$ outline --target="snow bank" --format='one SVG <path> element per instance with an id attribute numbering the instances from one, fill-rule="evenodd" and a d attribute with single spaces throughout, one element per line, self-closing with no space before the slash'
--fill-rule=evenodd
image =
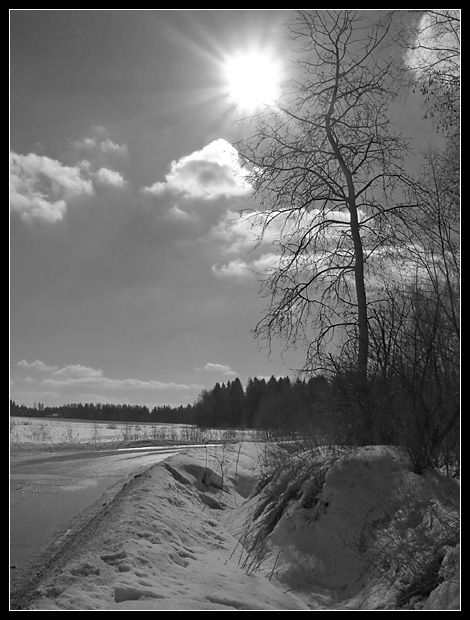
<path id="1" fill-rule="evenodd" d="M 33 591 L 24 595 L 25 609 L 60 610 L 296 610 L 309 609 L 297 595 L 287 593 L 261 575 L 247 575 L 240 566 L 236 557 L 237 541 L 230 532 L 230 515 L 233 508 L 241 506 L 253 485 L 256 468 L 256 448 L 252 445 L 243 445 L 194 450 L 172 457 L 130 480 L 107 506 L 103 506 L 85 529 L 73 535 L 65 535 L 59 552 L 51 566 L 45 569 Z"/>
<path id="2" fill-rule="evenodd" d="M 246 562 L 273 576 L 287 588 L 303 596 L 312 608 L 365 609 L 459 609 L 458 548 L 459 485 L 456 481 L 430 472 L 424 475 L 415 474 L 405 453 L 396 448 L 375 446 L 357 449 L 345 455 L 333 454 L 325 461 L 325 453 L 301 455 L 296 471 L 278 467 L 274 475 L 251 502 L 251 515 L 247 522 L 246 545 L 249 551 Z"/>
<path id="3" fill-rule="evenodd" d="M 245 443 L 188 451 L 172 457 L 127 481 L 113 499 L 102 498 L 86 528 L 64 534 L 53 562 L 45 567 L 29 592 L 24 592 L 21 609 L 52 610 L 223 610 L 459 609 L 458 550 L 458 511 L 459 489 L 457 482 L 433 473 L 417 476 L 403 452 L 389 447 L 362 448 L 344 453 L 328 449 L 299 453 L 277 463 L 275 470 L 264 469 L 259 444 Z"/>

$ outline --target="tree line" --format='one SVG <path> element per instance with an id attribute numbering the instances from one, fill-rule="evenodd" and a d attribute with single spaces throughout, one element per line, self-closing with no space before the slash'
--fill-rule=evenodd
<path id="1" fill-rule="evenodd" d="M 284 430 L 292 430 L 319 425 L 321 417 L 321 409 L 325 410 L 326 403 L 332 395 L 333 384 L 324 376 L 293 380 L 287 376 L 277 378 L 273 376 L 269 379 L 261 378 L 250 378 L 244 388 L 239 378 L 223 383 L 217 383 L 210 389 L 203 390 L 192 405 L 174 407 L 167 405 L 150 408 L 145 405 L 99 403 L 73 403 L 57 406 L 46 406 L 39 402 L 29 406 L 10 401 L 10 416 L 51 417 L 100 421 L 108 421 L 191 424 L 206 428 L 230 428 Z"/>

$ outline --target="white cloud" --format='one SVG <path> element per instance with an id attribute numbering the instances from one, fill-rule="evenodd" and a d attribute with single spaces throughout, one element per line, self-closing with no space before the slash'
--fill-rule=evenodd
<path id="1" fill-rule="evenodd" d="M 122 187 L 125 183 L 124 179 L 119 172 L 102 167 L 97 171 L 94 175 L 98 182 L 104 185 L 112 186 L 117 187 Z"/>
<path id="2" fill-rule="evenodd" d="M 85 150 L 91 152 L 100 152 L 106 154 L 125 156 L 128 154 L 128 148 L 126 144 L 117 144 L 107 137 L 108 138 L 100 137 L 87 137 L 80 141 L 76 141 L 72 143 L 74 147 L 80 150 Z M 97 133 L 107 133 L 105 129 L 101 127 L 102 131 Z"/>
<path id="3" fill-rule="evenodd" d="M 442 75 L 458 76 L 460 71 L 460 9 L 438 9 L 424 12 L 419 22 L 415 39 L 411 47 L 404 56 L 405 62 L 418 78 L 425 77 L 431 67 L 433 72 L 438 72 Z"/>
<path id="4" fill-rule="evenodd" d="M 33 369 L 42 372 L 52 372 L 58 370 L 58 366 L 50 366 L 39 360 L 35 360 L 34 362 L 29 362 L 26 360 L 22 360 L 16 364 L 21 368 Z"/>
<path id="5" fill-rule="evenodd" d="M 34 401 L 38 401 L 40 402 L 48 399 L 55 400 L 59 398 L 59 394 L 56 392 L 48 390 L 47 391 L 39 390 L 30 391 L 22 390 L 15 391 L 14 400 L 19 401 L 25 403 L 29 403 L 31 407 Z"/>
<path id="6" fill-rule="evenodd" d="M 212 199 L 223 196 L 245 196 L 250 193 L 251 189 L 247 179 L 247 172 L 240 166 L 237 150 L 229 143 L 222 139 L 217 139 L 202 149 L 172 162 L 164 182 L 156 182 L 151 186 L 143 188 L 142 192 L 158 195 L 168 192 L 191 198 Z"/>
<path id="7" fill-rule="evenodd" d="M 323 211 L 316 209 L 310 211 L 305 211 L 298 218 L 290 217 L 289 213 L 263 212 L 258 211 L 236 212 L 228 210 L 217 224 L 213 226 L 209 234 L 209 240 L 218 243 L 227 254 L 242 254 L 254 249 L 257 245 L 271 248 L 279 239 L 289 239 L 295 244 L 296 239 L 308 234 L 308 229 L 312 230 L 311 235 L 319 233 L 319 239 L 331 240 L 336 238 L 349 228 L 350 216 L 348 212 L 339 210 Z M 365 213 L 359 210 L 358 215 L 360 221 L 365 217 Z M 238 261 L 233 261 L 232 268 L 236 265 Z"/>
<path id="8" fill-rule="evenodd" d="M 215 276 L 222 278 L 240 278 L 251 277 L 253 274 L 246 262 L 238 258 L 231 261 L 227 264 L 221 265 L 219 268 L 218 264 L 213 265 L 211 269 Z"/>
<path id="9" fill-rule="evenodd" d="M 87 150 L 95 149 L 97 146 L 97 141 L 93 138 L 85 138 L 81 141 L 76 141 L 71 144 L 78 149 L 82 149 Z"/>
<path id="10" fill-rule="evenodd" d="M 168 218 L 174 220 L 183 221 L 192 220 L 196 217 L 194 214 L 190 214 L 185 211 L 180 209 L 178 205 L 173 205 L 175 206 L 171 207 L 168 213 Z"/>
<path id="11" fill-rule="evenodd" d="M 154 380 L 145 381 L 131 378 L 125 379 L 114 379 L 104 376 L 102 370 L 78 364 L 69 365 L 61 368 L 54 366 L 48 366 L 38 359 L 31 363 L 24 360 L 17 363 L 17 367 L 48 373 L 50 376 L 42 380 L 41 384 L 45 386 L 64 387 L 74 387 L 72 386 L 97 388 L 118 389 L 159 390 L 157 391 L 174 389 L 183 390 L 199 390 L 203 388 L 203 385 L 195 384 L 185 384 L 170 382 L 165 382 Z"/>
<path id="12" fill-rule="evenodd" d="M 102 377 L 103 373 L 101 369 L 95 369 L 81 365 L 77 364 L 78 365 L 71 365 L 57 370 L 52 374 L 57 377 L 72 378 L 78 378 L 91 377 L 95 378 L 98 377 Z"/>
<path id="13" fill-rule="evenodd" d="M 128 154 L 128 149 L 127 145 L 123 144 L 119 144 L 112 142 L 109 138 L 99 143 L 99 149 L 105 153 L 109 153 L 116 154 L 123 156 Z"/>
<path id="14" fill-rule="evenodd" d="M 91 162 L 87 160 L 81 160 L 76 164 L 79 169 L 88 174 L 91 170 Z"/>
<path id="15" fill-rule="evenodd" d="M 96 388 L 119 389 L 165 390 L 169 389 L 202 389 L 203 386 L 194 384 L 181 384 L 170 382 L 163 382 L 155 380 L 145 381 L 137 379 L 113 379 L 102 376 L 81 376 L 76 377 L 62 377 L 45 379 L 41 382 L 45 385 L 58 386 L 84 386 Z"/>
<path id="16" fill-rule="evenodd" d="M 263 230 L 258 221 L 257 214 L 235 212 L 228 210 L 217 224 L 213 226 L 210 232 L 210 239 L 220 244 L 227 253 L 239 253 L 248 251 L 254 247 Z M 270 237 L 266 240 L 269 241 Z"/>
<path id="17" fill-rule="evenodd" d="M 266 276 L 283 264 L 287 266 L 289 259 L 288 255 L 282 257 L 280 243 L 285 246 L 298 247 L 302 242 L 304 250 L 295 262 L 296 268 L 300 268 L 303 264 L 306 269 L 311 269 L 313 264 L 318 267 L 333 256 L 330 250 L 334 249 L 334 255 L 338 258 L 350 256 L 349 250 L 340 247 L 350 225 L 350 215 L 348 211 L 315 209 L 290 216 L 288 213 L 264 212 L 257 211 L 237 213 L 228 210 L 220 221 L 212 227 L 208 236 L 209 240 L 216 243 L 225 255 L 238 254 L 235 258 L 222 264 L 216 263 L 211 266 L 212 274 L 221 279 L 246 279 Z M 260 255 L 256 258 L 242 258 L 255 248 Z M 359 221 L 363 220 L 367 215 L 359 209 L 358 214 Z"/>
<path id="18" fill-rule="evenodd" d="M 88 173 L 95 182 L 102 185 L 114 187 L 121 187 L 125 184 L 125 180 L 120 172 L 114 169 L 115 165 L 122 164 L 122 158 L 128 155 L 128 148 L 126 144 L 119 144 L 111 140 L 108 135 L 108 131 L 104 127 L 98 126 L 91 129 L 93 135 L 82 140 L 73 142 L 73 146 L 80 151 L 86 151 L 87 159 L 80 161 L 78 165 L 84 172 Z"/>
<path id="19" fill-rule="evenodd" d="M 11 153 L 11 164 L 10 187 L 11 192 L 10 203 L 12 210 L 18 212 L 23 220 L 40 219 L 51 222 L 55 222 L 62 219 L 70 202 L 78 198 L 91 195 L 94 191 L 91 181 L 83 177 L 80 167 L 63 165 L 58 161 L 45 156 L 41 156 L 33 154 L 23 155 Z"/>
<path id="20" fill-rule="evenodd" d="M 257 259 L 251 261 L 250 266 L 255 274 L 260 275 L 265 275 L 280 265 L 280 258 L 278 254 L 272 253 L 267 253 L 262 255 Z"/>
<path id="21" fill-rule="evenodd" d="M 97 161 L 106 164 L 105 154 L 127 152 L 125 145 L 117 145 L 108 139 L 100 140 L 93 138 L 87 138 L 78 145 L 90 151 L 101 151 L 101 157 L 93 158 L 94 164 L 87 159 L 83 159 L 73 166 L 66 165 L 49 157 L 35 154 L 22 155 L 12 152 L 11 157 L 10 188 L 10 209 L 19 214 L 22 219 L 26 221 L 37 219 L 53 223 L 62 220 L 70 204 L 77 200 L 94 194 L 93 182 L 103 185 L 117 188 L 125 185 L 123 175 L 104 164 L 96 171 Z"/>
<path id="22" fill-rule="evenodd" d="M 142 192 L 154 195 L 156 196 L 161 195 L 165 193 L 167 189 L 167 185 L 165 183 L 161 182 L 157 182 L 150 186 L 144 187 L 142 188 Z"/>
<path id="23" fill-rule="evenodd" d="M 373 283 L 380 287 L 400 283 L 405 286 L 412 286 L 417 282 L 424 287 L 428 284 L 435 285 L 439 281 L 446 282 L 451 275 L 446 264 L 444 258 L 418 244 L 410 243 L 397 246 L 384 246 L 376 250 L 373 256 L 373 260 L 369 260 L 369 273 Z"/>
<path id="24" fill-rule="evenodd" d="M 216 363 L 208 363 L 202 368 L 197 368 L 194 370 L 203 371 L 209 373 L 216 373 L 221 374 L 226 377 L 234 377 L 237 373 L 233 371 L 229 365 L 220 364 Z"/>
<path id="25" fill-rule="evenodd" d="M 212 271 L 215 276 L 221 278 L 254 278 L 267 275 L 271 270 L 279 266 L 280 259 L 278 255 L 274 253 L 268 253 L 262 255 L 257 259 L 248 262 L 237 258 L 226 264 L 221 265 L 220 268 L 217 263 L 211 267 Z"/>

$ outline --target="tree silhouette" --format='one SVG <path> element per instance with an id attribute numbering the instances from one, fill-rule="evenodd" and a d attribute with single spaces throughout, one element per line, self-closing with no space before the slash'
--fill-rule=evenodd
<path id="1" fill-rule="evenodd" d="M 354 342 L 356 372 L 360 384 L 365 384 L 369 356 L 368 283 L 374 276 L 375 256 L 379 257 L 381 248 L 392 241 L 396 213 L 403 208 L 400 182 L 405 178 L 402 160 L 407 144 L 393 128 L 386 109 L 396 93 L 393 59 L 387 57 L 383 47 L 389 29 L 384 22 L 374 23 L 356 11 L 322 11 L 298 11 L 296 20 L 291 24 L 291 35 L 299 46 L 298 75 L 277 105 L 254 118 L 255 132 L 237 145 L 246 165 L 251 168 L 251 181 L 262 208 L 252 216 L 262 230 L 261 237 L 274 227 L 278 233 L 279 263 L 263 278 L 262 293 L 270 299 L 267 309 L 254 331 L 260 340 L 269 344 L 274 337 L 284 337 L 287 346 L 306 345 L 306 369 L 322 368 L 333 343 Z"/>

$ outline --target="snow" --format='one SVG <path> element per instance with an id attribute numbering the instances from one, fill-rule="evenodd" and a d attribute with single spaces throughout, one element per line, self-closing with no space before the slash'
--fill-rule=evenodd
<path id="1" fill-rule="evenodd" d="M 282 470 L 252 501 L 252 536 L 247 535 L 246 544 L 257 564 L 267 573 L 275 571 L 277 581 L 303 597 L 312 609 L 331 608 L 333 604 L 343 609 L 443 608 L 456 609 L 459 604 L 458 550 L 459 486 L 457 481 L 431 472 L 421 475 L 415 474 L 408 456 L 398 448 L 386 446 L 361 447 L 352 451 L 318 450 L 300 455 L 296 476 L 292 469 Z M 260 542 L 256 538 L 256 533 L 262 530 L 265 534 Z"/>
<path id="2" fill-rule="evenodd" d="M 97 446 L 103 444 L 142 441 L 156 442 L 177 441 L 194 443 L 229 439 L 234 433 L 216 429 L 206 430 L 194 426 L 179 424 L 118 422 L 106 421 L 94 421 L 71 419 L 31 417 L 10 417 L 10 447 L 21 447 L 27 444 L 31 447 L 49 445 L 68 445 L 89 444 Z"/>
<path id="3" fill-rule="evenodd" d="M 98 506 L 87 526 L 66 532 L 56 544 L 55 560 L 45 567 L 25 598 L 22 609 L 45 610 L 285 610 L 395 609 L 400 600 L 404 609 L 459 609 L 458 543 L 453 527 L 458 515 L 459 488 L 456 481 L 431 473 L 421 476 L 414 474 L 406 455 L 391 447 L 360 448 L 352 452 L 327 449 L 299 456 L 297 469 L 288 463 L 276 476 L 269 476 L 263 468 L 264 449 L 262 443 L 242 442 L 182 452 L 123 482 L 122 488 Z M 410 587 L 419 582 L 419 568 L 434 578 L 413 592 Z M 432 541 L 433 563 L 423 547 Z"/>

